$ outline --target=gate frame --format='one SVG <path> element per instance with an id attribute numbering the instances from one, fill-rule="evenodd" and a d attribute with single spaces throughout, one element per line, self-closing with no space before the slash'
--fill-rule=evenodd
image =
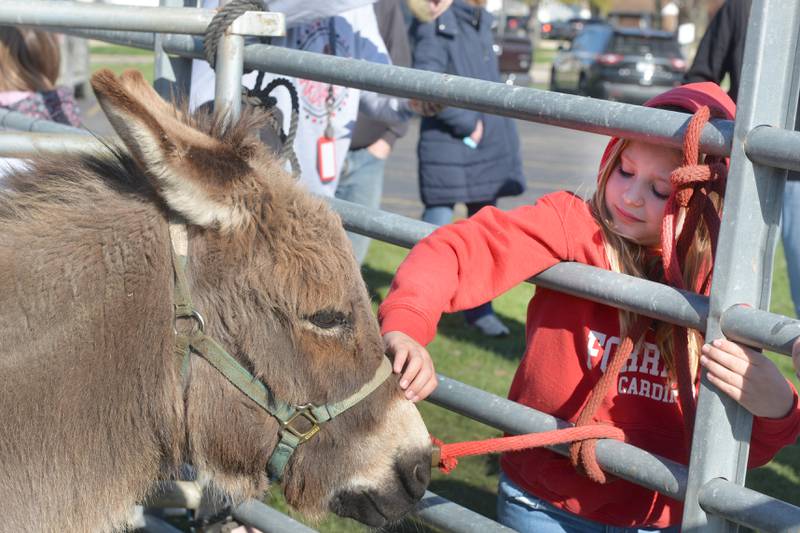
<path id="1" fill-rule="evenodd" d="M 800 169 L 800 135 L 794 129 L 800 83 L 800 3 L 775 0 L 753 0 L 743 62 L 751 67 L 742 78 L 736 122 L 714 120 L 702 130 L 701 149 L 708 153 L 731 156 L 731 164 L 710 299 L 659 284 L 583 265 L 561 263 L 534 278 L 535 283 L 646 315 L 706 331 L 707 341 L 723 334 L 738 341 L 788 354 L 793 340 L 800 335 L 800 322 L 767 311 L 786 169 Z M 681 147 L 687 115 L 683 114 L 444 75 L 262 45 L 244 46 L 243 36 L 228 32 L 219 48 L 215 104 L 238 115 L 241 73 L 244 66 L 400 96 L 416 98 L 543 123 Z M 708 382 L 703 371 L 695 430 L 689 469 L 623 443 L 607 440 L 597 444 L 599 462 L 611 473 L 685 501 L 683 531 L 736 531 L 738 523 L 771 531 L 787 531 L 800 525 L 800 508 L 743 488 L 752 416 Z M 157 33 L 169 30 L 195 34 L 208 10 L 161 7 L 158 18 L 98 20 L 84 16 L 98 7 L 57 2 L 30 3 L 12 0 L 0 3 L 0 22 L 42 26 L 62 32 L 156 50 L 156 85 L 165 97 L 176 87 L 186 87 L 186 59 L 171 59 L 167 53 L 187 58 L 202 57 L 202 44 L 192 36 Z M 565 425 L 563 421 L 492 395 L 483 402 L 508 415 L 499 421 L 472 403 L 479 392 L 440 375 L 441 384 L 430 400 L 477 419 L 493 418 L 493 426 L 515 433 Z M 332 199 L 349 230 L 408 247 L 435 227 Z M 33 145 L 46 150 L 56 132 L 44 140 L 33 134 L 0 134 L 0 145 L 13 146 L 8 153 L 27 154 Z M 0 125 L 14 124 L 17 130 L 54 130 L 41 121 L 28 123 L 11 113 L 0 113 Z M 58 17 L 58 5 L 81 10 L 81 17 Z M 67 136 L 56 149 L 74 149 Z M 160 0 L 163 6 L 181 5 L 183 0 Z M 167 28 L 164 21 L 174 13 L 181 16 Z M 183 15 L 196 17 L 185 25 Z M 83 30 L 63 28 L 80 24 Z M 465 402 L 465 389 L 473 401 Z M 126 8 L 102 6 L 105 10 Z M 442 525 L 453 525 L 452 517 Z"/>

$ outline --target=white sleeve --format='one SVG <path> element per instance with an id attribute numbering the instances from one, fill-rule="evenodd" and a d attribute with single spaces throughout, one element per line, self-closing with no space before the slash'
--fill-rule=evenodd
<path id="1" fill-rule="evenodd" d="M 368 91 L 360 91 L 359 111 L 370 118 L 384 123 L 388 125 L 391 125 L 407 121 L 414 115 L 408 104 L 408 100 L 404 98 L 400 98 L 372 92 Z"/>
<path id="2" fill-rule="evenodd" d="M 345 11 L 373 3 L 377 0 L 260 0 L 264 10 L 284 13 L 287 26 L 308 22 L 316 19 L 328 17 L 339 14 Z M 203 0 L 202 7 L 211 9 L 219 6 L 219 0 Z"/>

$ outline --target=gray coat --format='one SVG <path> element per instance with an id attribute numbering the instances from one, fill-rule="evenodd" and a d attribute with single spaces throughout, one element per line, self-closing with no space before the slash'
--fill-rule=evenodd
<path id="1" fill-rule="evenodd" d="M 502 196 L 519 195 L 525 190 L 525 184 L 519 152 L 519 141 L 515 124 L 507 118 L 449 106 L 436 116 L 422 119 L 418 149 L 420 191 L 424 205 L 450 204 L 457 202 L 473 202 L 490 201 Z M 451 8 L 431 23 L 412 22 L 410 33 L 413 46 L 414 67 L 427 70 L 492 81 L 500 81 L 497 59 L 493 51 L 492 16 L 484 9 L 470 6 L 463 0 L 455 0 Z M 468 147 L 462 140 L 474 131 L 479 118 L 484 123 L 483 138 L 476 149 Z"/>

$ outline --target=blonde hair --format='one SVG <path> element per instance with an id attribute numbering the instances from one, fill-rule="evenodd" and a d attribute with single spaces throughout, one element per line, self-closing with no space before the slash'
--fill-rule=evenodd
<path id="1" fill-rule="evenodd" d="M 660 253 L 654 255 L 652 250 L 628 239 L 617 233 L 614 229 L 613 220 L 605 202 L 605 189 L 610 176 L 620 163 L 620 156 L 630 143 L 626 140 L 620 139 L 613 148 L 600 171 L 597 188 L 589 203 L 592 213 L 602 230 L 604 247 L 612 271 L 664 283 L 663 270 Z M 698 223 L 683 263 L 683 283 L 692 291 L 702 290 L 697 285 L 698 278 L 711 270 L 713 260 L 710 233 L 702 217 Z M 654 326 L 656 343 L 668 369 L 671 381 L 676 379 L 676 367 L 674 357 L 674 337 L 672 333 L 672 324 L 654 320 Z M 700 349 L 703 343 L 703 336 L 698 330 L 687 328 L 688 334 L 687 342 L 690 368 L 694 379 L 698 368 Z M 619 309 L 620 336 L 625 338 L 639 317 L 634 313 Z M 723 198 L 719 194 L 711 193 L 710 197 L 716 208 L 718 214 L 722 211 Z M 686 215 L 686 209 L 681 209 L 678 215 L 678 228 L 681 228 Z M 701 287 L 705 280 L 700 280 Z"/>
<path id="2" fill-rule="evenodd" d="M 45 91 L 54 89 L 59 74 L 60 60 L 59 48 L 55 37 L 49 33 L 27 28 L 0 26 L 0 91 Z"/>

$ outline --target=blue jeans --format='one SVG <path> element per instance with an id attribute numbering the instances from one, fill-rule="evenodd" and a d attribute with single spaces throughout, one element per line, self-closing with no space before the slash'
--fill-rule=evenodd
<path id="1" fill-rule="evenodd" d="M 787 181 L 784 194 L 781 229 L 783 246 L 787 264 L 787 269 L 792 299 L 796 316 L 800 318 L 800 181 Z"/>
<path id="2" fill-rule="evenodd" d="M 585 519 L 568 511 L 560 509 L 541 499 L 525 491 L 516 485 L 501 472 L 498 488 L 497 507 L 497 516 L 500 523 L 521 533 L 632 533 L 661 531 L 671 533 L 678 533 L 681 529 L 677 526 L 661 529 L 611 526 Z M 597 490 L 603 490 L 599 485 Z"/>
<path id="3" fill-rule="evenodd" d="M 452 221 L 454 210 L 454 204 L 437 205 L 425 206 L 422 216 L 422 220 L 429 223 L 441 226 L 449 223 Z M 463 311 L 465 319 L 468 323 L 473 323 L 480 318 L 493 313 L 491 301 L 471 309 Z M 494 206 L 496 202 L 492 201 L 483 202 L 469 203 L 466 204 L 468 216 L 472 216 L 485 206 Z"/>
<path id="4" fill-rule="evenodd" d="M 385 161 L 374 156 L 365 148 L 350 151 L 347 153 L 335 194 L 336 198 L 372 208 L 379 209 L 382 194 L 384 177 Z M 347 231 L 348 237 L 351 241 L 355 257 L 359 264 L 363 263 L 371 240 L 367 237 Z"/>

